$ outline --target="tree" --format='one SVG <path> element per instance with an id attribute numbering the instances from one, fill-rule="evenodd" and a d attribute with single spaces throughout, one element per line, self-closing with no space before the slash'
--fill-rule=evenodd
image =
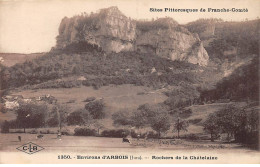
<path id="1" fill-rule="evenodd" d="M 217 122 L 218 121 L 218 117 L 217 119 L 216 114 L 210 114 L 207 119 L 204 123 L 203 125 L 204 127 L 204 131 L 207 131 L 205 132 L 210 133 L 211 137 L 211 141 L 213 142 L 216 137 L 220 132 L 220 128 Z"/>
<path id="2" fill-rule="evenodd" d="M 0 90 L 4 90 L 4 89 L 8 88 L 9 84 L 9 82 L 8 82 L 10 78 L 10 73 L 7 68 L 7 67 L 3 65 L 0 63 L 0 82 L 1 80 L 0 85 Z"/>
<path id="3" fill-rule="evenodd" d="M 105 111 L 104 113 L 105 105 L 103 100 L 95 100 L 97 101 L 90 102 L 85 105 L 85 109 L 90 113 L 93 119 L 103 119 L 105 116 Z"/>
<path id="4" fill-rule="evenodd" d="M 1 127 L 1 133 L 9 133 L 9 122 L 6 120 L 5 120 Z"/>
<path id="5" fill-rule="evenodd" d="M 77 65 L 72 68 L 72 73 L 75 74 L 80 74 L 81 70 L 79 66 L 77 66 Z"/>
<path id="6" fill-rule="evenodd" d="M 24 128 L 24 134 L 26 128 L 37 128 L 41 127 L 45 125 L 45 121 L 47 114 L 47 106 L 43 104 L 38 105 L 40 104 L 28 103 L 21 103 L 17 111 L 17 117 L 16 119 L 18 127 L 20 127 Z"/>
<path id="7" fill-rule="evenodd" d="M 66 120 L 68 112 L 68 107 L 63 105 L 57 104 L 54 106 L 53 107 L 51 111 L 48 115 L 48 117 L 47 124 L 52 127 L 57 127 L 55 126 L 59 127 L 60 132 L 62 127 L 66 122 Z"/>
<path id="8" fill-rule="evenodd" d="M 252 107 L 254 108 L 248 108 L 244 110 L 246 110 L 247 118 L 246 124 L 245 124 L 239 128 L 240 129 L 236 131 L 234 135 L 235 141 L 241 143 L 249 144 L 257 149 L 259 149 L 259 115 L 259 110 L 260 109 Z"/>
<path id="9" fill-rule="evenodd" d="M 250 132 L 254 131 L 258 131 L 259 129 L 259 122 L 260 124 L 259 119 L 259 115 L 260 117 L 259 112 L 258 110 L 251 109 L 248 113 L 247 111 L 248 115 L 247 117 L 248 119 L 248 129 Z"/>
<path id="10" fill-rule="evenodd" d="M 170 124 L 169 118 L 167 114 L 161 113 L 163 114 L 159 114 L 151 118 L 151 123 L 150 121 L 151 128 L 157 132 L 158 134 L 158 138 L 162 137 L 161 136 L 161 133 L 163 133 L 167 132 L 170 128 L 171 125 Z"/>
<path id="11" fill-rule="evenodd" d="M 245 111 L 242 109 L 236 108 L 235 106 L 231 105 L 230 105 L 221 110 L 220 110 L 215 113 L 217 118 L 217 122 L 218 126 L 220 126 L 222 133 L 227 133 L 227 138 L 229 141 L 231 137 L 238 131 L 245 128 L 245 127 L 247 123 L 247 117 Z"/>
<path id="12" fill-rule="evenodd" d="M 133 113 L 130 119 L 131 119 L 131 125 L 137 128 L 138 129 L 143 127 L 147 125 L 148 124 L 148 120 L 149 118 L 144 115 L 145 114 L 141 112 L 143 111 L 138 110 L 134 112 Z"/>
<path id="13" fill-rule="evenodd" d="M 131 125 L 131 114 L 129 110 L 121 110 L 117 112 L 116 111 L 113 115 L 112 114 L 113 124 L 117 126 L 120 125 L 126 126 Z"/>
<path id="14" fill-rule="evenodd" d="M 182 120 L 179 118 L 178 117 L 176 124 L 175 122 L 173 131 L 177 131 L 178 133 L 178 139 L 179 137 L 179 132 L 182 131 L 180 130 L 187 131 L 187 127 L 189 126 L 188 122 L 184 120 Z"/>
<path id="15" fill-rule="evenodd" d="M 5 113 L 8 111 L 6 110 L 3 103 L 0 103 L 0 112 Z M 1 96 L 1 92 L 0 94 Z"/>
<path id="16" fill-rule="evenodd" d="M 214 141 L 214 136 L 215 136 L 221 133 L 226 133 L 227 135 L 227 140 L 230 141 L 233 136 L 235 137 L 235 141 L 239 142 L 243 142 L 245 143 L 250 142 L 257 143 L 256 139 L 255 141 L 250 139 L 255 138 L 251 136 L 257 136 L 258 128 L 259 119 L 258 114 L 258 110 L 257 112 L 251 111 L 247 111 L 246 107 L 244 108 L 236 108 L 235 106 L 231 105 L 230 105 L 212 114 L 210 114 L 204 124 L 204 130 L 209 133 L 211 134 L 211 141 Z"/>
<path id="17" fill-rule="evenodd" d="M 84 109 L 78 109 L 80 110 L 76 110 L 76 111 L 69 114 L 67 118 L 67 121 L 68 125 L 85 125 L 89 123 L 90 123 L 91 119 L 91 117 L 89 113 Z"/>
<path id="18" fill-rule="evenodd" d="M 102 123 L 95 121 L 93 125 L 95 125 L 93 126 L 97 129 L 97 133 L 99 136 L 100 132 L 100 129 L 103 129 L 104 127 L 104 125 Z"/>
<path id="19" fill-rule="evenodd" d="M 147 108 L 147 106 L 146 105 L 145 109 L 140 109 L 135 111 L 129 110 L 121 110 L 117 112 L 115 112 L 112 116 L 113 122 L 114 120 L 113 124 L 117 126 L 117 125 L 128 126 L 135 127 L 138 129 L 145 126 L 149 124 L 149 122 L 148 120 L 153 116 L 155 116 L 155 114 L 151 114 L 152 111 L 151 110 Z M 142 104 L 143 108 L 145 105 L 143 106 Z"/>
<path id="20" fill-rule="evenodd" d="M 132 116 L 131 117 L 131 125 L 139 129 L 140 128 L 148 125 L 149 126 L 158 133 L 158 137 L 160 138 L 161 137 L 161 133 L 164 133 L 168 131 L 170 127 L 169 117 L 164 107 L 159 105 L 155 105 L 143 104 L 138 107 L 137 111 L 133 112 Z"/>
<path id="21" fill-rule="evenodd" d="M 136 125 L 134 126 L 138 127 L 138 126 L 140 127 L 144 125 L 148 125 L 151 121 L 152 118 L 156 116 L 156 115 L 160 113 L 165 112 L 163 108 L 159 106 L 155 106 L 148 104 L 144 104 L 139 106 L 136 112 L 134 112 L 134 114 L 132 118 L 133 120 L 134 118 L 134 122 Z"/>

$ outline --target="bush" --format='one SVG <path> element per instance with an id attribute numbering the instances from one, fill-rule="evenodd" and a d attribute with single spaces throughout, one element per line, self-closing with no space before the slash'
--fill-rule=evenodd
<path id="1" fill-rule="evenodd" d="M 179 116 L 184 119 L 190 117 L 192 114 L 192 110 L 190 109 L 185 109 L 181 111 Z"/>
<path id="2" fill-rule="evenodd" d="M 51 112 L 48 112 L 48 114 L 46 122 L 49 127 L 60 127 L 64 126 L 67 120 L 67 117 L 68 109 L 66 105 L 62 105 L 58 104 L 52 107 Z"/>
<path id="3" fill-rule="evenodd" d="M 87 98 L 82 102 L 90 102 L 95 100 L 97 98 L 93 97 L 89 97 Z"/>
<path id="4" fill-rule="evenodd" d="M 71 134 L 69 130 L 70 129 L 62 129 L 61 132 L 62 135 L 71 135 Z"/>
<path id="5" fill-rule="evenodd" d="M 24 131 L 22 130 L 16 130 L 14 131 L 10 132 L 12 133 L 24 133 Z"/>
<path id="6" fill-rule="evenodd" d="M 117 130 L 104 130 L 101 134 L 102 137 L 109 137 L 122 138 L 127 136 L 131 133 L 127 130 L 119 129 Z"/>
<path id="7" fill-rule="evenodd" d="M 101 119 L 105 117 L 105 111 L 104 113 L 105 105 L 103 100 L 95 100 L 97 101 L 89 102 L 89 103 L 85 105 L 85 109 L 88 110 L 91 115 L 93 119 Z"/>
<path id="8" fill-rule="evenodd" d="M 136 133 L 135 131 L 131 131 L 130 134 L 132 138 L 137 138 L 138 136 L 139 135 L 140 135 L 139 138 L 145 138 L 146 134 L 147 133 Z"/>
<path id="9" fill-rule="evenodd" d="M 40 134 L 56 134 L 56 132 L 54 131 L 48 130 L 50 129 L 44 129 L 46 130 L 42 130 L 41 129 Z"/>
<path id="10" fill-rule="evenodd" d="M 6 119 L 3 124 L 1 126 L 1 133 L 9 133 L 9 123 Z"/>
<path id="11" fill-rule="evenodd" d="M 75 103 L 77 101 L 73 99 L 70 100 L 66 103 Z"/>
<path id="12" fill-rule="evenodd" d="M 7 112 L 6 108 L 5 108 L 3 103 L 0 103 L 0 112 L 5 113 Z"/>
<path id="13" fill-rule="evenodd" d="M 186 135 L 185 135 L 181 137 L 182 139 L 193 140 L 198 140 L 199 139 L 198 135 L 194 134 L 188 134 Z"/>
<path id="14" fill-rule="evenodd" d="M 131 118 L 131 114 L 132 114 L 130 110 L 121 110 L 112 114 L 113 125 L 122 125 L 124 126 L 131 125 L 132 122 Z"/>
<path id="15" fill-rule="evenodd" d="M 89 121 L 91 118 L 89 113 L 84 109 L 78 109 L 80 110 L 76 110 L 76 111 L 69 114 L 67 118 L 67 121 L 68 125 L 84 125 L 89 122 Z"/>
<path id="16" fill-rule="evenodd" d="M 81 128 L 75 128 L 74 133 L 75 136 L 96 136 L 97 135 L 97 131 L 95 129 Z"/>
<path id="17" fill-rule="evenodd" d="M 38 130 L 36 129 L 32 129 L 29 133 L 33 134 L 37 134 L 38 132 Z"/>
<path id="18" fill-rule="evenodd" d="M 158 138 L 158 134 L 152 131 L 149 131 L 147 135 L 147 138 Z"/>
<path id="19" fill-rule="evenodd" d="M 17 114 L 16 121 L 18 128 L 39 128 L 44 126 L 47 115 L 48 108 L 46 104 L 27 103 L 20 103 L 19 109 L 17 110 Z"/>
<path id="20" fill-rule="evenodd" d="M 235 135 L 235 141 L 241 143 L 252 145 L 256 148 L 259 148 L 259 132 L 257 131 L 248 132 L 246 131 L 239 131 L 241 132 L 237 132 Z"/>
<path id="21" fill-rule="evenodd" d="M 192 124 L 197 124 L 203 120 L 200 118 L 196 118 L 198 119 L 191 119 L 187 121 Z"/>

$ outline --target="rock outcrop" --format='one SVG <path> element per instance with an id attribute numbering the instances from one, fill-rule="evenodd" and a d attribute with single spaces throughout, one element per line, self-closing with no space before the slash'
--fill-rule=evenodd
<path id="1" fill-rule="evenodd" d="M 111 52 L 111 51 L 118 52 L 125 50 L 131 50 L 133 47 L 133 40 L 134 42 L 136 31 L 135 33 L 136 28 L 135 23 L 129 18 L 125 16 L 115 7 L 110 7 L 112 8 L 103 9 L 98 13 L 89 15 L 85 15 L 77 16 L 70 18 L 65 17 L 62 21 L 60 25 L 59 31 L 59 35 L 57 38 L 57 47 L 62 48 L 73 42 L 83 41 L 87 41 L 88 43 L 95 44 L 101 47 L 104 51 Z"/>
<path id="2" fill-rule="evenodd" d="M 197 34 L 193 34 L 189 32 L 186 28 L 182 27 L 177 24 L 170 18 L 157 19 L 152 25 L 147 24 L 147 28 L 141 27 L 143 28 L 138 29 L 138 23 L 137 26 L 137 30 L 136 47 L 137 51 L 149 53 L 153 53 L 159 56 L 171 59 L 172 60 L 176 60 L 185 61 L 203 66 L 207 65 L 208 61 L 208 57 L 207 53 L 202 44 Z"/>
<path id="3" fill-rule="evenodd" d="M 123 51 L 138 51 L 144 53 L 150 53 L 173 60 L 187 61 L 194 64 L 198 64 L 203 66 L 207 65 L 208 59 L 207 53 L 199 39 L 198 35 L 190 32 L 171 18 L 164 18 L 153 21 L 136 21 L 127 17 L 120 12 L 117 7 L 109 7 L 111 8 L 102 9 L 97 13 L 89 15 L 84 14 L 70 18 L 65 17 L 61 22 L 59 29 L 59 34 L 57 38 L 57 48 L 63 48 L 74 42 L 85 41 L 89 43 L 97 45 L 102 48 L 106 52 L 115 52 L 117 53 Z"/>

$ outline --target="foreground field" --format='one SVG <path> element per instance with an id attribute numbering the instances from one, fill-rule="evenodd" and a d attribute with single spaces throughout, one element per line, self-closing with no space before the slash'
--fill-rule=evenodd
<path id="1" fill-rule="evenodd" d="M 217 150 L 221 151 L 230 149 L 235 150 L 239 152 L 256 152 L 246 148 L 238 144 L 223 143 L 219 142 L 201 141 L 196 141 L 165 139 L 150 139 L 146 140 L 140 139 L 141 140 L 134 139 L 130 139 L 130 143 L 123 143 L 121 138 L 92 137 L 68 136 L 63 136 L 60 141 L 55 134 L 44 135 L 43 139 L 36 139 L 36 134 L 20 134 L 14 133 L 12 134 L 0 134 L 0 146 L 1 151 L 16 152 L 16 148 L 20 146 L 29 142 L 32 142 L 45 148 L 44 151 L 47 152 L 60 151 L 67 152 L 79 152 L 77 153 L 85 152 L 89 153 L 102 152 L 128 152 L 135 151 L 140 152 L 144 151 L 181 150 Z M 18 140 L 18 136 L 22 136 L 22 140 L 20 143 Z"/>

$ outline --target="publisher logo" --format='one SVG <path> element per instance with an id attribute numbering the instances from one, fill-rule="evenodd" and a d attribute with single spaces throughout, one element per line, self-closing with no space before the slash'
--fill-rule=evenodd
<path id="1" fill-rule="evenodd" d="M 44 148 L 31 142 L 28 143 L 23 145 L 17 148 L 16 149 L 20 151 L 24 152 L 28 154 L 33 154 L 40 151 L 44 149 Z"/>

